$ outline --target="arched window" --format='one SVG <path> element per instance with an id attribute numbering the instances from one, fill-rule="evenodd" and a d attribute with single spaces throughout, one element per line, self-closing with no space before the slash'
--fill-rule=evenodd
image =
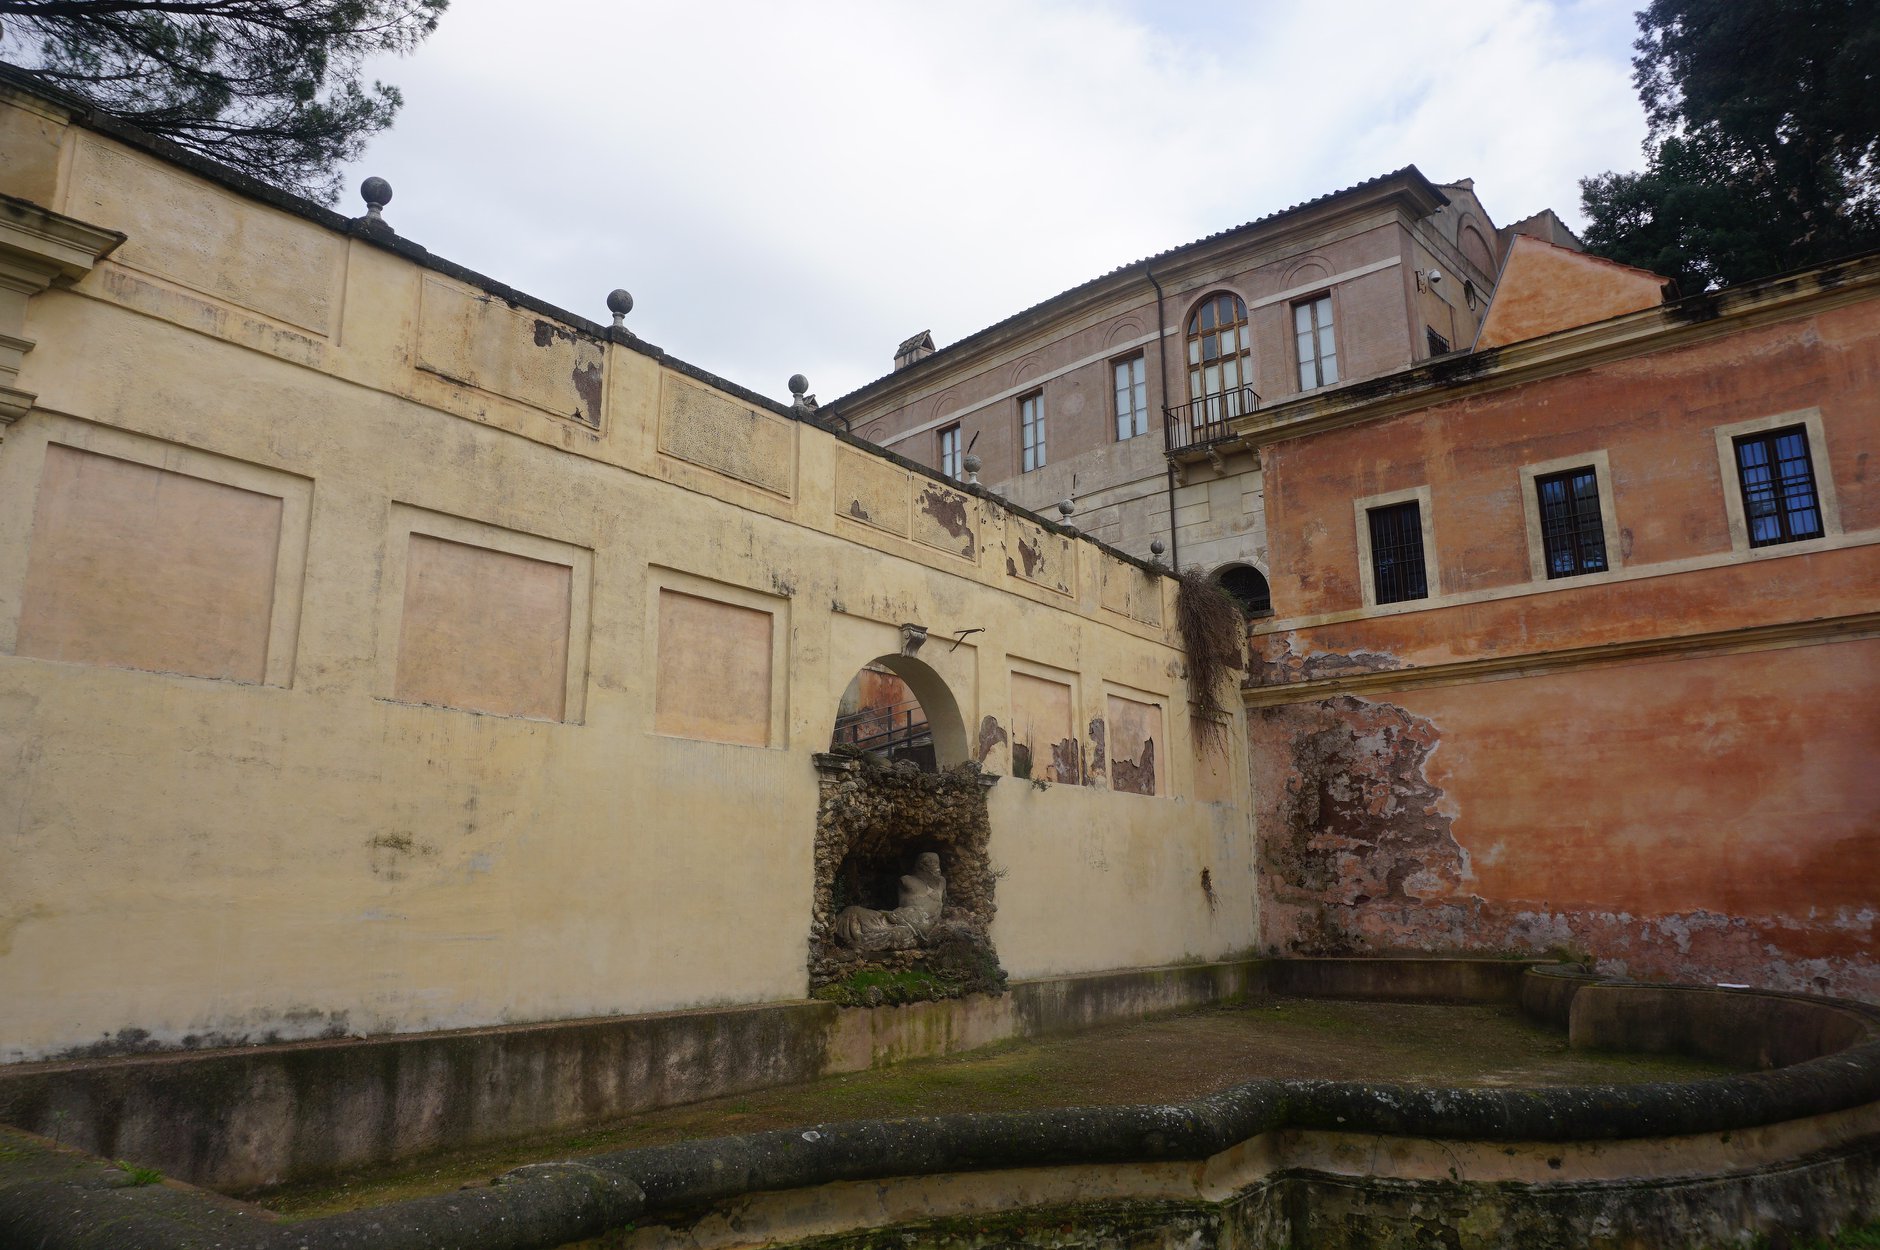
<path id="1" fill-rule="evenodd" d="M 1250 332 L 1246 304 L 1236 294 L 1223 291 L 1208 296 L 1192 311 L 1187 324 L 1186 342 L 1189 382 L 1191 422 L 1197 431 L 1219 424 L 1252 410 L 1256 402 L 1251 389 Z"/>
<path id="2" fill-rule="evenodd" d="M 1266 577 L 1258 570 L 1248 565 L 1232 565 L 1217 571 L 1215 580 L 1247 615 L 1262 614 L 1272 611 L 1269 586 Z"/>

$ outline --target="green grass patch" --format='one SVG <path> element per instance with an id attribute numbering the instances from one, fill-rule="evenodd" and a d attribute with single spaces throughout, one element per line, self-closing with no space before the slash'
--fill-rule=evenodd
<path id="1" fill-rule="evenodd" d="M 141 1187 L 160 1183 L 164 1179 L 161 1171 L 155 1168 L 137 1165 L 121 1159 L 116 1161 L 115 1166 L 126 1175 L 132 1187 Z"/>
<path id="2" fill-rule="evenodd" d="M 926 1001 L 947 997 L 957 986 L 930 972 L 918 969 L 891 970 L 867 969 L 818 988 L 814 997 L 848 1006 L 868 1006 Z"/>

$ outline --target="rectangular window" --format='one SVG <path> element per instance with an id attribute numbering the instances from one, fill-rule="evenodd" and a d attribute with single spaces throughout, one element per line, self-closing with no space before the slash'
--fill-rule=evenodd
<path id="1" fill-rule="evenodd" d="M 956 423 L 938 431 L 938 462 L 940 471 L 950 477 L 957 479 L 961 474 L 961 426 Z"/>
<path id="2" fill-rule="evenodd" d="M 1426 327 L 1426 338 L 1429 355 L 1433 357 L 1448 354 L 1451 350 L 1451 346 L 1448 340 L 1431 327 Z"/>
<path id="3" fill-rule="evenodd" d="M 1428 594 L 1419 502 L 1414 501 L 1369 509 L 1367 515 L 1374 576 L 1375 599 L 1378 605 L 1425 598 Z"/>
<path id="4" fill-rule="evenodd" d="M 1760 547 L 1819 537 L 1824 534 L 1822 514 L 1816 490 L 1806 429 L 1801 425 L 1735 438 L 1734 451 L 1751 547 Z"/>
<path id="5" fill-rule="evenodd" d="M 1549 580 L 1608 570 L 1608 563 L 1595 467 L 1586 466 L 1535 479 L 1545 563 Z"/>
<path id="6" fill-rule="evenodd" d="M 1116 427 L 1116 436 L 1119 441 L 1146 434 L 1148 426 L 1144 356 L 1140 353 L 1130 358 L 1113 362 Z"/>
<path id="7" fill-rule="evenodd" d="M 1021 471 L 1028 472 L 1043 467 L 1046 463 L 1044 412 L 1042 391 L 1037 391 L 1020 399 Z"/>
<path id="8" fill-rule="evenodd" d="M 1339 378 L 1330 297 L 1329 294 L 1293 304 L 1300 390 L 1335 384 Z"/>

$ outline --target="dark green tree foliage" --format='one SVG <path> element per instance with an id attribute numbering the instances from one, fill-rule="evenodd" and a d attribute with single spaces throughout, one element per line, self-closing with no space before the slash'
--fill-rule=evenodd
<path id="1" fill-rule="evenodd" d="M 1872 0 L 1653 0 L 1640 16 L 1633 78 L 1651 126 L 1644 172 L 1606 173 L 1580 181 L 1589 248 L 1598 254 L 1674 277 L 1686 294 L 1880 246 L 1880 4 Z"/>
<path id="2" fill-rule="evenodd" d="M 339 194 L 338 166 L 358 156 L 369 138 L 389 126 L 402 101 L 396 87 L 359 81 L 363 60 L 379 53 L 409 51 L 433 30 L 449 0 L 0 0 L 7 54 L 51 83 L 88 100 L 101 111 L 269 183 L 330 203 Z"/>

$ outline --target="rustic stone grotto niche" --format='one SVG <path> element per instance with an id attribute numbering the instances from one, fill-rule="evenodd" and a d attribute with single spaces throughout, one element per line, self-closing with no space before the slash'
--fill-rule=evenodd
<path id="1" fill-rule="evenodd" d="M 972 992 L 1003 992 L 1006 978 L 989 935 L 997 876 L 989 864 L 987 791 L 996 780 L 970 762 L 938 773 L 924 772 L 911 762 L 887 763 L 864 755 L 832 754 L 815 757 L 822 778 L 815 847 L 815 877 L 809 963 L 811 993 L 816 997 L 857 1006 L 959 997 Z M 872 909 L 883 916 L 864 918 L 881 926 L 893 926 L 889 916 L 904 900 L 902 877 L 914 876 L 917 894 L 923 887 L 921 855 L 936 854 L 945 892 L 938 920 L 884 949 L 858 949 L 838 936 L 838 921 L 850 907 Z"/>

